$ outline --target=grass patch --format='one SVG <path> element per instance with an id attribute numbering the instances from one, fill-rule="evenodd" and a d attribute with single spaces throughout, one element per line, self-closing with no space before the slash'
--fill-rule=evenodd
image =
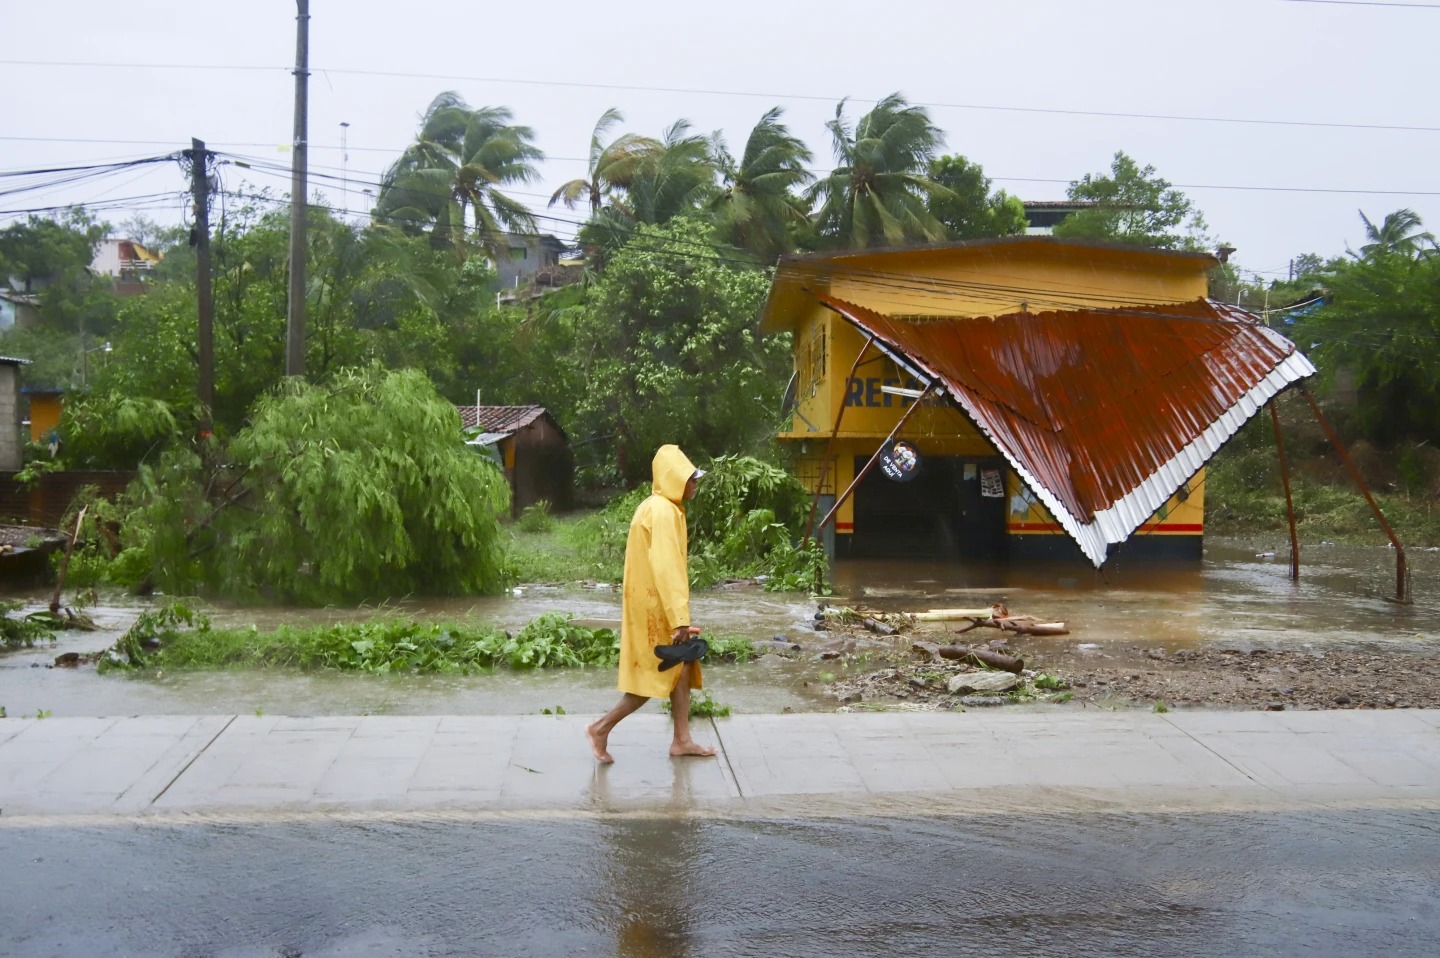
<path id="1" fill-rule="evenodd" d="M 690 702 L 689 714 L 691 718 L 703 718 L 726 717 L 730 716 L 733 710 L 731 706 L 717 702 L 706 692 L 702 690 L 692 694 Z M 662 710 L 668 714 L 673 710 L 668 699 L 662 702 Z"/>
<path id="2" fill-rule="evenodd" d="M 1259 532 L 1288 531 L 1286 504 L 1274 448 L 1224 449 L 1208 466 L 1205 483 L 1207 532 L 1219 535 L 1246 536 Z M 1303 539 L 1381 544 L 1388 541 L 1367 502 L 1347 476 L 1341 476 L 1345 484 L 1336 484 L 1307 474 L 1320 466 L 1293 461 L 1291 481 L 1298 535 Z M 1440 514 L 1434 497 L 1373 489 L 1371 494 L 1404 545 L 1440 546 Z"/>

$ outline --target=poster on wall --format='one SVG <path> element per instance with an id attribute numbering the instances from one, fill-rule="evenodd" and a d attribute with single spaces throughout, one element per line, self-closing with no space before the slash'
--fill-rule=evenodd
<path id="1" fill-rule="evenodd" d="M 900 440 L 892 440 L 882 447 L 878 463 L 879 468 L 886 477 L 896 482 L 905 482 L 914 478 L 918 473 L 922 459 L 917 448 L 909 442 Z"/>
<path id="2" fill-rule="evenodd" d="M 1000 468 L 986 468 L 981 470 L 980 475 L 981 496 L 988 498 L 1003 498 L 1005 493 Z"/>

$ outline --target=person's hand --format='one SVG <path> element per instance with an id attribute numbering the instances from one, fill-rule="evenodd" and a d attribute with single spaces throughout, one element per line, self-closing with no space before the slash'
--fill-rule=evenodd
<path id="1" fill-rule="evenodd" d="M 675 629 L 672 635 L 672 644 L 678 644 L 686 641 L 690 636 L 691 630 L 689 626 L 680 626 Z"/>

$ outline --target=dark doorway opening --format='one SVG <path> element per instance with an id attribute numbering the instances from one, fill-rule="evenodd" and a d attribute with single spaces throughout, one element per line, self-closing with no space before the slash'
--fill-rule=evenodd
<path id="1" fill-rule="evenodd" d="M 996 479 L 1003 479 L 1003 460 L 996 458 L 926 457 L 916 478 L 902 483 L 885 478 L 877 468 L 867 475 L 854 492 L 854 530 L 848 545 L 841 553 L 850 557 L 896 557 L 960 560 L 1001 558 L 1005 553 L 1005 497 L 983 494 L 995 491 Z M 856 457 L 855 468 L 858 474 L 869 457 Z M 989 482 L 981 482 L 989 470 Z"/>

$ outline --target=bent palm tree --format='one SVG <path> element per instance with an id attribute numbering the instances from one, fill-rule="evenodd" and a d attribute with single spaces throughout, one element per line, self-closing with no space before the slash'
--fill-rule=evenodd
<path id="1" fill-rule="evenodd" d="M 640 153 L 625 188 L 611 196 L 609 203 L 597 211 L 578 233 L 579 244 L 593 251 L 593 261 L 602 268 L 609 254 L 623 246 L 633 237 L 639 224 L 661 225 L 679 215 L 699 209 L 715 191 L 715 164 L 707 137 L 690 133 L 690 122 L 681 118 L 666 130 L 658 144 L 660 149 Z"/>
<path id="2" fill-rule="evenodd" d="M 1382 253 L 1400 254 L 1413 258 L 1420 254 L 1427 244 L 1432 250 L 1436 248 L 1436 240 L 1433 234 L 1426 232 L 1418 232 L 1423 225 L 1421 217 L 1408 207 L 1387 214 L 1378 229 L 1362 210 L 1358 212 L 1365 225 L 1366 238 L 1370 242 L 1362 246 L 1357 258 L 1370 259 Z"/>
<path id="3" fill-rule="evenodd" d="M 816 226 L 829 245 L 844 248 L 940 241 L 946 237 L 945 228 L 926 208 L 927 196 L 949 196 L 949 191 L 930 180 L 925 171 L 944 138 L 939 128 L 933 125 L 924 107 L 911 105 L 897 92 L 882 100 L 851 129 L 844 113 L 846 100 L 837 105 L 835 118 L 826 124 L 832 135 L 837 167 L 808 190 L 807 199 L 820 202 Z"/>
<path id="4" fill-rule="evenodd" d="M 550 198 L 549 205 L 562 201 L 567 208 L 574 209 L 582 198 L 587 199 L 592 216 L 598 213 L 607 200 L 611 199 L 616 190 L 626 190 L 633 184 L 637 171 L 651 158 L 659 154 L 664 149 L 658 140 L 632 133 L 624 134 L 607 144 L 603 143 L 604 137 L 615 124 L 623 121 L 623 116 L 615 107 L 606 111 L 597 123 L 591 136 L 586 177 L 569 180 L 560 186 Z"/>
<path id="5" fill-rule="evenodd" d="M 780 122 L 781 107 L 768 110 L 751 132 L 738 163 L 726 148 L 718 132 L 713 138 L 715 156 L 724 190 L 709 203 L 721 237 L 731 245 L 745 249 L 764 261 L 769 261 L 792 249 L 791 229 L 807 222 L 810 205 L 793 191 L 814 178 L 804 166 L 813 158 L 809 149 Z"/>
<path id="6" fill-rule="evenodd" d="M 464 256 L 466 235 L 472 228 L 477 243 L 497 262 L 508 254 L 510 232 L 535 232 L 534 218 L 526 206 L 502 193 L 501 186 L 532 181 L 539 176 L 533 164 L 544 156 L 533 144 L 533 132 L 529 127 L 512 125 L 513 113 L 506 107 L 486 107 L 471 110 L 455 92 L 439 94 L 426 110 L 417 139 L 383 175 L 376 209 L 377 217 L 416 232 L 429 225 L 434 246 L 452 246 Z"/>

